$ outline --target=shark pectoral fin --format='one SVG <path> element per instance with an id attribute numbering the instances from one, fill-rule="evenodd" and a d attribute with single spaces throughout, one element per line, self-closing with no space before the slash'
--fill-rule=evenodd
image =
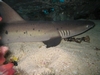
<path id="1" fill-rule="evenodd" d="M 58 37 L 54 38 L 49 39 L 51 40 L 44 41 L 42 42 L 48 46 L 45 47 L 49 48 L 50 47 L 57 46 L 61 41 L 61 37 Z"/>

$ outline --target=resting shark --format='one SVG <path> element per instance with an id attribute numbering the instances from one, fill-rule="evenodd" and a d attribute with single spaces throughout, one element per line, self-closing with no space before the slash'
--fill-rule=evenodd
<path id="1" fill-rule="evenodd" d="M 18 42 L 32 42 L 30 41 L 37 42 L 42 42 L 48 46 L 46 47 L 52 47 L 58 45 L 61 41 L 62 39 L 75 36 L 81 34 L 85 32 L 93 27 L 94 27 L 95 24 L 94 23 L 90 21 L 76 20 L 59 21 L 26 21 L 13 10 L 11 7 L 1 0 L 0 1 L 0 16 L 2 17 L 2 21 L 0 23 L 0 32 L 1 42 L 4 44 Z"/>

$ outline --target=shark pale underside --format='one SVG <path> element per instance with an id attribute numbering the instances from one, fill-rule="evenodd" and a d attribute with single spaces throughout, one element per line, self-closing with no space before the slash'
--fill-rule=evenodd
<path id="1" fill-rule="evenodd" d="M 78 35 L 85 32 L 86 31 L 92 28 L 95 24 L 93 22 L 89 21 L 75 20 L 59 21 L 26 21 L 19 16 L 11 7 L 4 2 L 2 1 L 0 1 L 0 14 L 2 18 L 2 21 L 0 23 L 0 31 L 1 43 L 6 44 L 6 43 L 21 42 L 29 42 L 33 41 L 36 42 L 40 41 L 47 45 L 47 47 L 50 47 L 55 46 L 59 44 L 62 38 L 66 38 Z"/>

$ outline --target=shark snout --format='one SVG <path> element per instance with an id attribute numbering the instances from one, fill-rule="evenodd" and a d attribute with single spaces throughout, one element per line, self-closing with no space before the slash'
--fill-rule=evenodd
<path id="1" fill-rule="evenodd" d="M 90 21 L 86 24 L 86 28 L 88 28 L 89 29 L 94 27 L 95 25 L 95 23 Z"/>

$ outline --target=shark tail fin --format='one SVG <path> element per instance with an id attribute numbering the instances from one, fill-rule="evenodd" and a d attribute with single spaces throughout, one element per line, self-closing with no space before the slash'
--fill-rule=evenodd
<path id="1" fill-rule="evenodd" d="M 20 14 L 16 14 L 18 13 L 14 11 L 11 7 L 1 0 L 0 1 L 0 15 L 2 18 L 2 22 L 6 23 L 10 23 L 18 21 L 24 21 L 24 19 L 23 19 L 18 15 Z"/>

